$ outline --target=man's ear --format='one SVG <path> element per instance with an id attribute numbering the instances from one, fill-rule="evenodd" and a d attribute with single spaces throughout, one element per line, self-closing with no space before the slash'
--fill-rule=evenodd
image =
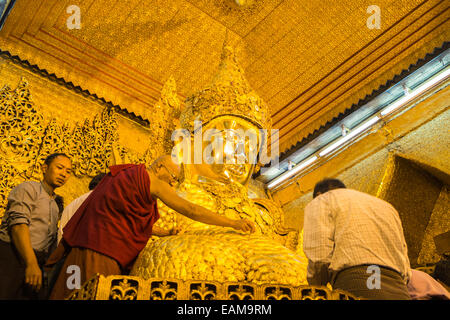
<path id="1" fill-rule="evenodd" d="M 41 165 L 41 170 L 44 175 L 46 171 L 47 171 L 48 167 L 48 165 L 44 163 L 44 164 Z"/>

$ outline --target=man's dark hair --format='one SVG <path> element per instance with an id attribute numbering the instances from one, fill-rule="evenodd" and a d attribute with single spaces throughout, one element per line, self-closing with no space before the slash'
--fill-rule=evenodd
<path id="1" fill-rule="evenodd" d="M 69 159 L 70 161 L 70 157 L 68 156 L 64 153 L 53 153 L 46 157 L 45 161 L 44 159 L 44 165 L 45 163 L 48 167 L 54 159 L 59 156 L 63 156 Z"/>
<path id="2" fill-rule="evenodd" d="M 97 185 L 103 178 L 106 174 L 107 173 L 101 173 L 92 178 L 91 182 L 89 184 L 89 190 L 93 190 Z"/>
<path id="3" fill-rule="evenodd" d="M 323 180 L 322 180 L 315 185 L 313 194 L 313 198 L 315 198 L 319 195 L 331 190 L 336 189 L 342 188 L 346 188 L 345 184 L 341 181 L 337 179 L 327 178 Z"/>

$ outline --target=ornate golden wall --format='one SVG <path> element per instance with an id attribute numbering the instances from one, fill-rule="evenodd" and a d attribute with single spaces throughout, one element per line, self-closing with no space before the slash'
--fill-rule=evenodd
<path id="1" fill-rule="evenodd" d="M 1 182 L 0 197 L 1 204 L 0 217 L 2 216 L 8 193 L 16 184 L 29 179 L 37 180 L 41 179 L 40 163 L 48 154 L 59 151 L 65 152 L 71 156 L 74 166 L 74 175 L 66 185 L 56 191 L 64 197 L 66 204 L 87 191 L 91 177 L 106 170 L 114 145 L 120 155 L 128 157 L 132 162 L 149 159 L 148 148 L 151 143 L 149 136 L 150 129 L 137 122 L 132 115 L 128 117 L 117 112 L 113 107 L 102 101 L 69 89 L 58 83 L 32 72 L 9 59 L 0 59 L 0 83 L 2 87 L 0 95 L 1 120 L 0 149 Z"/>

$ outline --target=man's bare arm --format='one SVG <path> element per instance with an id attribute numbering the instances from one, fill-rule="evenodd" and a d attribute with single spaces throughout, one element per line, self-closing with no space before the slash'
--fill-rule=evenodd
<path id="1" fill-rule="evenodd" d="M 39 290 L 42 284 L 42 273 L 39 267 L 36 256 L 32 248 L 31 243 L 30 234 L 28 225 L 24 224 L 16 224 L 11 227 L 11 237 L 14 244 L 25 263 L 25 282 L 36 290 Z"/>
<path id="2" fill-rule="evenodd" d="M 191 219 L 204 223 L 209 224 L 227 227 L 231 227 L 239 230 L 255 232 L 254 226 L 250 221 L 242 219 L 243 220 L 233 220 L 223 216 L 216 214 L 205 208 L 192 203 L 178 196 L 174 190 L 166 183 L 153 176 L 151 182 L 151 190 L 152 195 L 158 198 L 168 206 Z"/>

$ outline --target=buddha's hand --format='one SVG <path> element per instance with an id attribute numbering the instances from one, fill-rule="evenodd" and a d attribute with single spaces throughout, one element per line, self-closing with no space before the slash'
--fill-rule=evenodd
<path id="1" fill-rule="evenodd" d="M 245 232 L 249 232 L 251 233 L 255 232 L 255 228 L 254 223 L 247 219 L 241 219 L 239 220 L 235 220 L 235 225 L 232 227 L 237 230 L 241 230 Z"/>

